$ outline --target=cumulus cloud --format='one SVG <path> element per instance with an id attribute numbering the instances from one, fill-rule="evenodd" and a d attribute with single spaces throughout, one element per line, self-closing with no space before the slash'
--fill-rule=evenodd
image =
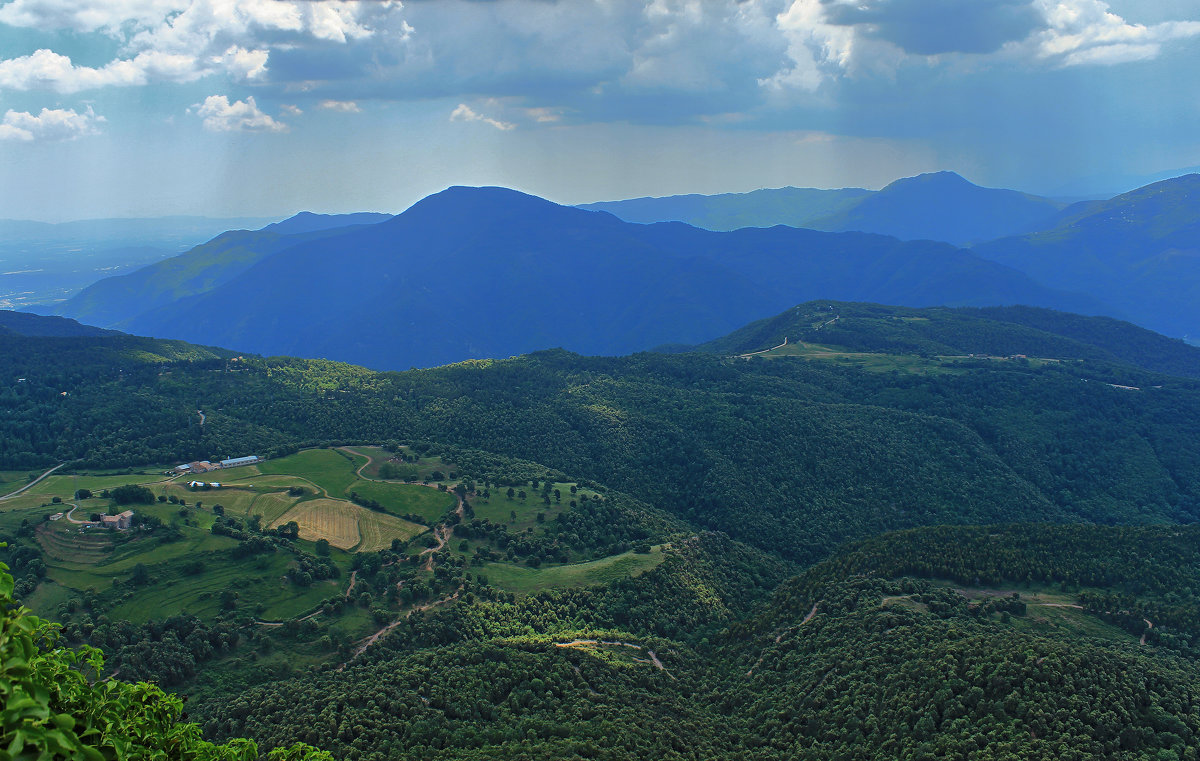
<path id="1" fill-rule="evenodd" d="M 120 41 L 118 56 L 101 67 L 78 66 L 67 56 L 45 48 L 33 54 L 0 61 L 0 86 L 15 89 L 51 89 L 66 93 L 109 86 L 139 85 L 157 82 L 189 82 L 213 74 L 223 74 L 235 81 L 260 80 L 267 71 L 271 52 L 325 45 L 342 46 L 374 36 L 373 22 L 388 17 L 400 8 L 399 2 L 341 2 L 334 0 L 90 0 L 14 0 L 0 8 L 0 23 L 18 27 L 103 33 Z"/>
<path id="2" fill-rule="evenodd" d="M 290 116 L 298 116 L 304 113 L 301 108 L 294 104 L 284 104 L 280 106 L 281 112 Z"/>
<path id="3" fill-rule="evenodd" d="M 482 122 L 502 131 L 506 131 L 514 129 L 516 125 L 512 123 L 503 121 L 480 114 L 475 111 L 466 104 L 461 103 L 451 112 L 450 121 Z"/>
<path id="4" fill-rule="evenodd" d="M 321 0 L 11 0 L 0 6 L 0 23 L 23 28 L 100 35 L 115 39 L 115 54 L 97 62 L 46 49 L 0 61 L 0 89 L 78 92 L 107 87 L 193 82 L 209 76 L 253 84 L 305 107 L 350 110 L 371 99 L 452 98 L 467 110 L 454 109 L 455 121 L 482 121 L 501 130 L 517 124 L 610 120 L 698 121 L 820 101 L 850 79 L 894 78 L 903 67 L 977 72 L 988 67 L 1020 66 L 1039 68 L 1120 63 L 1159 56 L 1170 41 L 1200 36 L 1200 21 L 1169 21 L 1144 25 L 1127 22 L 1102 0 L 574 0 L 565 3 L 540 0 L 401 2 Z M 506 105 L 501 111 L 487 105 L 492 99 Z"/>
<path id="5" fill-rule="evenodd" d="M 1040 57 L 1068 66 L 1092 64 L 1114 64 L 1154 58 L 1160 54 L 1163 44 L 1173 40 L 1200 37 L 1200 21 L 1169 21 L 1148 25 L 1130 23 L 1112 11 L 1107 3 L 1100 0 L 1037 0 L 1036 4 L 1044 15 L 1048 28 L 1035 38 L 1037 52 Z"/>
<path id="6" fill-rule="evenodd" d="M 882 73 L 892 77 L 901 66 L 914 60 L 928 66 L 955 66 L 967 61 L 967 67 L 1018 65 L 1029 66 L 1111 64 L 1158 57 L 1167 41 L 1200 36 L 1199 21 L 1168 21 L 1150 25 L 1129 23 L 1101 0 L 839 0 L 794 0 L 776 19 L 776 27 L 787 40 L 789 64 L 759 82 L 773 90 L 815 91 L 824 83 L 841 78 Z"/>
<path id="7" fill-rule="evenodd" d="M 193 108 L 196 115 L 203 119 L 203 125 L 206 130 L 217 132 L 285 132 L 289 129 L 287 125 L 274 119 L 259 109 L 253 97 L 248 97 L 243 101 L 230 102 L 226 95 L 213 95 L 206 98 L 203 104 L 196 104 Z"/>
<path id="8" fill-rule="evenodd" d="M 58 141 L 71 140 L 84 136 L 99 133 L 98 125 L 106 121 L 104 117 L 95 114 L 89 106 L 85 112 L 79 113 L 72 109 L 44 109 L 36 116 L 31 113 L 8 110 L 0 123 L 0 140 L 39 141 Z"/>
<path id="9" fill-rule="evenodd" d="M 336 111 L 346 113 L 360 113 L 362 110 L 355 101 L 332 100 L 328 99 L 319 102 L 318 107 L 322 109 Z"/>

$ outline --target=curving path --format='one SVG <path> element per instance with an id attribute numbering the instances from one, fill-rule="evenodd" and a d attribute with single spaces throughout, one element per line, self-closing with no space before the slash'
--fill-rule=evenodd
<path id="1" fill-rule="evenodd" d="M 34 486 L 47 477 L 62 467 L 67 463 L 60 463 L 45 472 L 35 479 L 24 486 L 6 495 L 0 497 L 0 501 L 6 500 L 17 496 Z"/>

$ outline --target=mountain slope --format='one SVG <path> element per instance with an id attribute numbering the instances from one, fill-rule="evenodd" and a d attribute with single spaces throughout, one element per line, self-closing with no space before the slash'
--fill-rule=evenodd
<path id="1" fill-rule="evenodd" d="M 1111 304 L 1125 316 L 1143 326 L 1173 336 L 1200 336 L 1200 315 L 1195 308 L 1200 299 L 1200 174 L 1191 174 L 1147 186 L 1102 202 L 1084 202 L 1064 210 L 1054 226 L 1036 233 L 993 241 L 973 248 L 981 256 L 1017 268 L 1047 286 L 1086 292 Z"/>
<path id="2" fill-rule="evenodd" d="M 265 256 L 303 241 L 335 234 L 348 220 L 367 220 L 366 224 L 374 223 L 376 216 L 386 219 L 386 215 L 315 215 L 304 213 L 256 231 L 239 230 L 226 232 L 183 254 L 161 261 L 128 274 L 99 281 L 56 308 L 56 314 L 73 317 L 89 323 L 113 327 L 152 309 L 169 304 L 178 299 L 204 292 L 231 280 Z"/>
<path id="3" fill-rule="evenodd" d="M 1010 190 L 985 188 L 972 184 L 954 172 L 937 172 L 898 180 L 847 209 L 813 221 L 811 226 L 817 229 L 835 231 L 860 231 L 890 235 L 906 240 L 926 239 L 939 240 L 961 245 L 1040 228 L 1062 208 L 1062 203 Z"/>
<path id="4" fill-rule="evenodd" d="M 77 337 L 113 335 L 121 335 L 117 332 L 82 324 L 74 320 L 58 317 L 49 317 L 20 312 L 0 310 L 0 330 L 23 336 L 60 337 Z"/>
<path id="5" fill-rule="evenodd" d="M 776 347 L 784 340 L 829 345 L 854 351 L 899 354 L 1012 356 L 1017 355 L 1061 359 L 1073 359 L 1132 364 L 1147 370 L 1200 379 L 1200 350 L 1178 339 L 1172 339 L 1134 325 L 1104 317 L 1089 317 L 1033 307 L 937 308 L 918 309 L 870 304 L 821 301 L 801 304 L 774 317 L 752 323 L 728 335 L 694 348 L 724 354 L 743 354 Z"/>
<path id="6" fill-rule="evenodd" d="M 770 227 L 781 225 L 839 232 L 854 231 L 888 235 L 905 240 L 938 240 L 958 245 L 1031 231 L 1045 225 L 1065 206 L 1060 202 L 1009 190 L 984 188 L 973 184 L 952 172 L 940 172 L 899 179 L 877 192 L 858 189 L 822 190 L 807 188 L 768 189 L 739 194 L 670 196 L 584 204 L 580 208 L 608 211 L 630 222 L 682 221 L 705 229 L 724 231 L 745 227 Z"/>
<path id="7" fill-rule="evenodd" d="M 389 369 L 435 365 L 469 358 L 503 357 L 559 345 L 588 354 L 620 354 L 666 343 L 696 343 L 803 300 L 819 297 L 923 305 L 936 304 L 983 305 L 1026 303 L 1092 312 L 1105 308 L 1092 300 L 1045 289 L 1023 275 L 942 243 L 904 243 L 882 236 L 825 233 L 781 227 L 716 233 L 677 223 L 638 225 L 499 188 L 450 188 L 377 225 L 318 233 L 303 242 L 264 233 L 231 234 L 154 272 L 146 271 L 124 282 L 121 303 L 149 291 L 155 308 L 115 321 L 91 320 L 135 333 L 218 344 L 259 353 L 326 357 Z M 66 314 L 117 314 L 110 285 L 101 284 L 63 309 Z"/>
<path id="8" fill-rule="evenodd" d="M 764 189 L 743 193 L 731 193 L 705 196 L 696 194 L 612 201 L 581 204 L 579 208 L 608 212 L 627 222 L 648 223 L 664 221 L 679 221 L 708 230 L 728 231 L 745 227 L 772 227 L 778 225 L 794 227 L 811 227 L 814 221 L 838 212 L 871 195 L 872 191 L 854 188 L 832 190 L 787 187 L 776 189 Z"/>

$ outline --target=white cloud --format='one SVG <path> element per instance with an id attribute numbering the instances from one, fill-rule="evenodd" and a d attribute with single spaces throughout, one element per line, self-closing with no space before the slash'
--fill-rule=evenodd
<path id="1" fill-rule="evenodd" d="M 499 120 L 478 113 L 465 104 L 461 103 L 451 112 L 450 121 L 482 122 L 502 131 L 506 131 L 514 129 L 516 125 L 512 123 Z"/>
<path id="2" fill-rule="evenodd" d="M 272 50 L 288 50 L 315 44 L 341 45 L 374 36 L 373 22 L 388 17 L 401 6 L 398 2 L 341 2 L 337 0 L 38 0 L 15 0 L 0 7 L 0 22 L 15 27 L 105 33 L 121 42 L 117 57 L 100 67 L 78 66 L 68 57 L 48 49 L 24 56 L 0 61 L 0 87 L 15 89 L 50 89 L 66 93 L 109 86 L 140 85 L 156 82 L 189 82 L 213 74 L 223 74 L 234 81 L 263 80 Z"/>
<path id="3" fill-rule="evenodd" d="M 1059 62 L 1065 66 L 1093 64 L 1114 64 L 1156 58 L 1161 52 L 1162 45 L 1169 41 L 1200 36 L 1200 21 L 1169 21 L 1148 25 L 1130 23 L 1112 11 L 1104 0 L 1037 0 L 1049 27 L 1035 36 L 1037 55 L 1041 58 Z"/>
<path id="4" fill-rule="evenodd" d="M 85 112 L 79 113 L 71 109 L 44 109 L 36 116 L 28 112 L 7 111 L 0 123 L 0 140 L 9 140 L 32 141 L 36 140 L 55 141 L 72 140 L 82 136 L 99 133 L 98 125 L 106 121 L 104 117 L 96 115 L 90 105 Z"/>
<path id="5" fill-rule="evenodd" d="M 336 111 L 346 113 L 359 113 L 363 110 L 353 101 L 327 100 L 323 100 L 318 103 L 318 107 L 322 109 Z"/>
<path id="6" fill-rule="evenodd" d="M 188 5 L 187 0 L 13 0 L 0 7 L 0 23 L 16 27 L 49 30 L 68 30 L 80 33 L 99 32 L 120 37 L 123 29 L 129 26 L 149 27 L 159 23 L 170 14 L 185 10 Z"/>
<path id="7" fill-rule="evenodd" d="M 281 112 L 290 116 L 298 116 L 304 113 L 302 109 L 296 105 L 292 104 L 284 104 L 280 106 Z"/>
<path id="8" fill-rule="evenodd" d="M 225 95 L 213 95 L 206 98 L 204 103 L 193 106 L 196 115 L 202 118 L 205 129 L 216 132 L 285 132 L 289 129 L 287 125 L 274 119 L 259 109 L 253 97 L 248 97 L 243 101 L 230 102 Z"/>

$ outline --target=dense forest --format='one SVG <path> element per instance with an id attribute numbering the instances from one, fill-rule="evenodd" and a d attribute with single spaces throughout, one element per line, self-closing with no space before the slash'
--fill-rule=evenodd
<path id="1" fill-rule="evenodd" d="M 924 372 L 866 371 L 834 361 L 811 361 L 797 357 L 747 361 L 702 354 L 643 354 L 622 358 L 587 358 L 559 351 L 494 362 L 472 362 L 430 370 L 386 374 L 319 360 L 263 359 L 147 339 L 29 338 L 0 336 L 6 387 L 0 394 L 2 467 L 36 469 L 67 461 L 89 468 L 176 462 L 248 452 L 279 455 L 313 443 L 424 440 L 519 457 L 638 496 L 665 511 L 800 562 L 818 559 L 839 543 L 887 530 L 932 524 L 1080 520 L 1106 524 L 1193 520 L 1200 511 L 1200 453 L 1190 444 L 1200 433 L 1200 385 L 1124 363 L 1082 357 L 1073 362 L 967 359 L 929 366 Z M 988 322 L 989 330 L 1003 332 L 1013 323 Z"/>
<path id="2" fill-rule="evenodd" d="M 135 742 L 122 725 L 61 740 L 99 748 L 182 737 L 166 757 L 253 757 L 259 747 L 285 759 L 325 752 L 342 759 L 924 759 L 1195 759 L 1200 745 L 1200 531 L 1200 384 L 1184 376 L 1190 349 L 1177 352 L 1178 375 L 1139 358 L 1145 336 L 1071 317 L 1053 334 L 1053 312 L 889 314 L 881 306 L 826 305 L 846 310 L 819 340 L 837 356 L 730 357 L 775 346 L 770 330 L 718 350 L 608 358 L 556 352 L 401 373 L 380 373 L 328 361 L 261 357 L 128 336 L 34 338 L 0 333 L 0 465 L 12 485 L 62 462 L 62 473 L 109 473 L 252 453 L 276 460 L 310 446 L 348 445 L 327 454 L 355 474 L 354 446 L 381 444 L 388 476 L 411 479 L 432 461 L 456 470 L 450 511 L 412 516 L 419 538 L 331 559 L 329 545 L 300 540 L 296 524 L 212 510 L 210 524 L 196 524 L 197 507 L 176 499 L 139 524 L 137 543 L 170 549 L 186 530 L 216 549 L 151 568 L 133 564 L 111 584 L 68 599 L 46 582 L 46 538 L 32 522 L 18 523 L 6 554 L 15 595 L 56 601 L 62 631 L 24 657 L 53 663 L 33 675 L 74 685 L 4 731 L 72 732 L 110 700 L 147 700 L 157 718 Z M 257 568 L 298 595 L 327 588 L 284 620 L 266 621 L 231 588 L 201 616 L 184 611 L 133 622 L 112 615 L 160 575 L 173 581 L 218 568 Z M 512 588 L 489 581 L 489 562 L 527 569 L 649 556 L 653 544 L 656 563 L 591 584 Z M 54 643 L 98 645 L 109 657 L 108 682 L 63 676 L 75 657 Z M 186 718 L 176 697 L 121 681 L 147 679 L 188 696 Z M 378 495 L 354 491 L 351 508 L 387 512 Z M 353 621 L 382 629 L 364 646 L 344 633 Z M 6 604 L 6 623 L 30 619 Z"/>

